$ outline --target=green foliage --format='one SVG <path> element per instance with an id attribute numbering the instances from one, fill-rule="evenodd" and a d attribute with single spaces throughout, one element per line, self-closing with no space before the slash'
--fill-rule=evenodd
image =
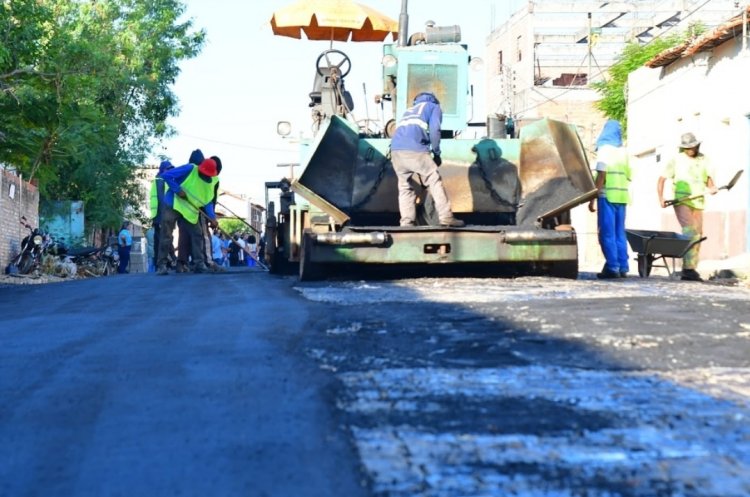
<path id="1" fill-rule="evenodd" d="M 622 123 L 624 134 L 627 129 L 627 87 L 628 77 L 630 73 L 644 66 L 646 62 L 663 51 L 681 44 L 697 36 L 705 30 L 703 26 L 696 24 L 690 26 L 687 32 L 662 38 L 658 38 L 647 44 L 643 45 L 636 42 L 627 44 L 615 63 L 609 69 L 610 80 L 592 83 L 592 87 L 598 91 L 602 97 L 596 104 L 597 108 L 603 112 L 608 118 L 615 119 Z"/>
<path id="2" fill-rule="evenodd" d="M 66 0 L 15 0 L 0 3 L 0 130 L 0 161 L 13 165 L 28 179 L 37 178 L 42 199 L 79 199 L 85 201 L 87 227 L 118 227 L 129 207 L 140 204 L 142 195 L 137 183 L 138 170 L 157 140 L 170 134 L 165 119 L 177 113 L 177 100 L 171 89 L 179 73 L 179 61 L 197 56 L 203 44 L 205 32 L 192 30 L 192 21 L 179 21 L 186 7 L 178 0 L 95 0 L 83 2 Z"/>
<path id="3" fill-rule="evenodd" d="M 219 225 L 221 230 L 225 233 L 232 235 L 238 232 L 248 232 L 252 231 L 243 221 L 235 218 L 224 218 L 219 220 Z"/>

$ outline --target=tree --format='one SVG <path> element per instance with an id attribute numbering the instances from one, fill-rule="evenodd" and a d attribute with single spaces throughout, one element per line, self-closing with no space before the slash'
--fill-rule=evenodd
<path id="1" fill-rule="evenodd" d="M 0 161 L 11 164 L 28 179 L 37 180 L 42 200 L 79 199 L 85 201 L 87 227 L 117 227 L 130 206 L 140 205 L 142 195 L 137 182 L 139 169 L 156 142 L 172 133 L 166 124 L 167 117 L 177 114 L 177 100 L 171 89 L 179 72 L 179 61 L 197 56 L 205 38 L 204 31 L 192 31 L 192 21 L 179 22 L 185 8 L 179 0 L 95 0 L 86 2 L 65 0 L 15 0 L 0 4 L 0 124 L 5 133 L 0 138 Z"/>
<path id="2" fill-rule="evenodd" d="M 609 70 L 610 80 L 592 83 L 593 87 L 603 96 L 595 105 L 609 118 L 619 120 L 622 124 L 624 134 L 627 129 L 627 84 L 629 74 L 642 66 L 649 60 L 663 51 L 687 42 L 700 34 L 704 29 L 700 24 L 690 25 L 687 32 L 656 39 L 647 44 L 640 44 L 636 42 L 628 43 Z"/>
<path id="3" fill-rule="evenodd" d="M 249 230 L 248 226 L 243 220 L 235 218 L 223 218 L 219 220 L 219 224 L 220 228 L 223 232 L 231 235 L 238 232 L 244 232 Z"/>

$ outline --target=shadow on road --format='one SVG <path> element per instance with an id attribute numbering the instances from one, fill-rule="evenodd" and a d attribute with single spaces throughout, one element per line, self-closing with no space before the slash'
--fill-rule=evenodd
<path id="1" fill-rule="evenodd" d="M 656 496 L 737 496 L 750 494 L 750 403 L 738 390 L 747 386 L 748 345 L 738 326 L 748 296 L 722 299 L 722 290 L 702 301 L 687 299 L 694 291 L 667 281 L 598 282 L 585 276 L 577 281 L 550 278 L 496 279 L 432 279 L 397 281 L 324 282 L 295 285 L 307 299 L 320 303 L 304 337 L 308 353 L 340 380 L 339 400 L 376 494 L 392 496 L 519 495 Z"/>

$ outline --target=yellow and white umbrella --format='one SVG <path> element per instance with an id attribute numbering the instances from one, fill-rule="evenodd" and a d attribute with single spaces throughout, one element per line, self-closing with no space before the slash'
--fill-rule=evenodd
<path id="1" fill-rule="evenodd" d="M 398 22 L 371 8 L 350 0 L 299 0 L 293 4 L 280 9 L 274 13 L 270 21 L 274 35 L 284 36 L 301 39 L 303 31 L 306 37 L 311 40 L 350 41 L 358 42 L 371 41 L 384 41 L 389 34 L 396 40 L 398 31 Z"/>

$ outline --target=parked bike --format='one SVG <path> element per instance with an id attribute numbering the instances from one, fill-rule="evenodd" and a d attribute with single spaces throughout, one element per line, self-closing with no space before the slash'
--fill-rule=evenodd
<path id="1" fill-rule="evenodd" d="M 66 257 L 75 264 L 77 269 L 76 274 L 80 276 L 108 276 L 116 273 L 117 266 L 119 263 L 119 254 L 109 246 L 101 247 L 90 246 L 66 250 Z"/>
<path id="2" fill-rule="evenodd" d="M 29 230 L 29 234 L 22 239 L 19 253 L 8 265 L 5 270 L 6 274 L 39 274 L 42 264 L 42 258 L 45 248 L 45 236 L 43 232 L 37 228 L 32 228 L 26 221 L 25 217 L 20 221 L 24 227 Z"/>
<path id="3" fill-rule="evenodd" d="M 58 263 L 56 266 L 60 266 L 59 262 L 73 265 L 73 269 L 72 273 L 82 277 L 99 276 L 104 276 L 115 274 L 119 263 L 119 255 L 115 249 L 109 245 L 102 247 L 86 246 L 88 247 L 68 248 L 62 241 L 56 240 L 51 240 L 47 248 L 47 255 L 54 256 Z M 62 272 L 71 270 L 68 268 L 64 267 Z"/>

